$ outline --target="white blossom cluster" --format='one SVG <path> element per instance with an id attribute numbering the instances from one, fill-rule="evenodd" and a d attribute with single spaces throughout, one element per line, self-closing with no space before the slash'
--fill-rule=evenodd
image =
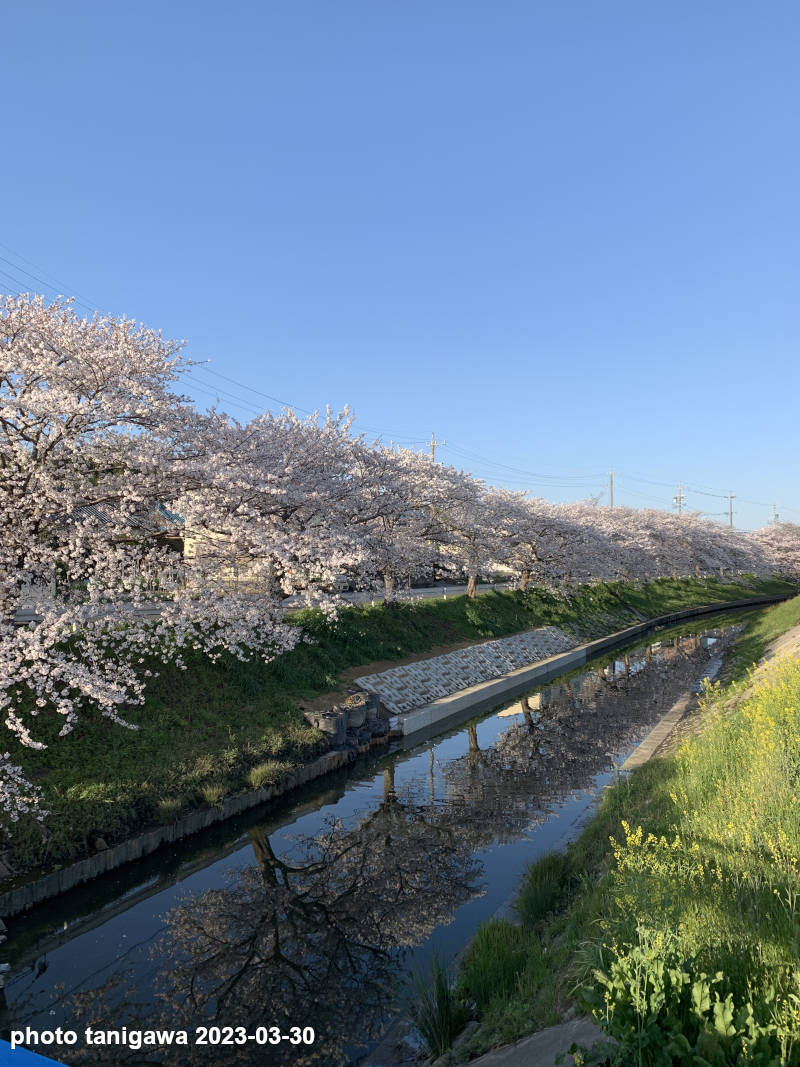
<path id="1" fill-rule="evenodd" d="M 473 594 L 478 575 L 504 569 L 525 586 L 691 573 L 800 571 L 800 535 L 787 523 L 748 536 L 692 515 L 576 504 L 558 505 L 494 487 L 418 453 L 371 444 L 355 433 L 348 413 L 303 419 L 288 411 L 241 424 L 219 411 L 201 413 L 173 390 L 180 374 L 192 368 L 180 345 L 127 319 L 77 317 L 69 301 L 51 303 L 25 295 L 0 298 L 0 714 L 19 745 L 43 747 L 37 716 L 61 716 L 60 735 L 68 734 L 88 707 L 124 725 L 127 708 L 142 702 L 150 663 L 182 660 L 188 650 L 240 657 L 280 655 L 298 641 L 298 628 L 287 624 L 282 603 L 292 593 L 334 615 L 337 577 L 344 573 L 361 589 L 380 583 L 389 601 L 401 582 L 438 575 L 464 575 Z M 0 766 L 0 808 L 8 813 L 32 810 L 34 793 L 7 759 Z"/>
<path id="2" fill-rule="evenodd" d="M 9 752 L 0 755 L 0 810 L 10 822 L 17 822 L 22 814 L 32 814 L 41 819 L 48 813 L 40 807 L 40 791 L 28 782 L 21 768 L 12 762 Z"/>

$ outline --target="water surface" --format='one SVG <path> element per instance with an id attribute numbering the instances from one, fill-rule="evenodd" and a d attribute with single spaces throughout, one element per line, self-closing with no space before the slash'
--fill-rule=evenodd
<path id="1" fill-rule="evenodd" d="M 68 894 L 13 922 L 5 1027 L 86 1029 L 186 1029 L 193 1040 L 197 1026 L 232 1027 L 231 1044 L 173 1048 L 83 1047 L 51 1049 L 66 1064 L 326 1064 L 358 1062 L 398 1011 L 397 992 L 411 969 L 422 965 L 434 949 L 449 959 L 463 947 L 480 923 L 509 900 L 530 862 L 566 839 L 587 815 L 594 799 L 629 753 L 680 694 L 700 678 L 730 633 L 731 617 L 714 624 L 708 618 L 567 675 L 525 697 L 410 750 L 365 760 L 286 799 Z M 270 1028 L 313 1027 L 315 1042 L 270 1045 Z"/>

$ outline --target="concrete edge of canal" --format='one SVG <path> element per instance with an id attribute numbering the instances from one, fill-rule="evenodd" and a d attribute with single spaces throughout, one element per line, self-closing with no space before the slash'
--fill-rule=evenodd
<path id="1" fill-rule="evenodd" d="M 573 1042 L 589 1047 L 603 1036 L 601 1028 L 588 1016 L 583 1015 L 566 1019 L 505 1045 L 499 1046 L 468 1062 L 464 1067 L 552 1067 L 559 1062 Z M 680 696 L 637 745 L 618 769 L 620 774 L 632 772 L 650 760 L 697 699 L 696 689 L 690 689 Z M 360 1067 L 408 1067 L 419 1062 L 415 1047 L 408 1043 L 408 1036 L 414 1028 L 407 1016 L 395 1021 L 376 1049 L 360 1062 Z M 594 816 L 608 784 L 595 795 L 592 805 L 567 826 L 549 851 L 561 851 L 578 838 Z M 471 1033 L 472 1023 L 457 1037 L 452 1048 L 433 1063 L 430 1067 L 455 1067 L 464 1063 L 455 1055 L 465 1036 Z M 519 922 L 514 905 L 519 891 L 518 885 L 512 894 L 495 909 L 489 919 Z M 472 942 L 471 937 L 454 956 L 454 963 L 462 959 Z M 642 624 L 645 630 L 659 624 L 657 619 Z M 642 631 L 639 625 L 631 628 L 634 636 Z"/>
<path id="2" fill-rule="evenodd" d="M 333 749 L 295 771 L 281 785 L 235 794 L 214 807 L 200 809 L 169 824 L 157 827 L 68 866 L 0 893 L 0 917 L 11 917 L 125 864 L 138 860 L 161 848 L 287 793 L 296 788 L 348 764 L 351 759 L 350 752 Z M 787 599 L 789 593 L 706 605 L 665 614 L 579 646 L 568 651 L 441 699 L 401 717 L 404 741 L 417 744 L 463 719 L 479 714 L 583 664 L 598 655 L 624 645 L 654 628 L 721 611 L 771 604 Z"/>
<path id="3" fill-rule="evenodd" d="M 786 595 L 780 595 L 739 600 L 681 610 L 653 618 L 601 638 L 579 645 L 572 649 L 516 670 L 497 678 L 444 697 L 400 716 L 398 720 L 406 743 L 416 744 L 469 715 L 476 715 L 504 701 L 521 695 L 534 686 L 545 683 L 564 673 L 581 666 L 598 655 L 624 645 L 658 626 L 671 625 L 683 620 L 721 611 L 764 605 L 787 599 Z"/>

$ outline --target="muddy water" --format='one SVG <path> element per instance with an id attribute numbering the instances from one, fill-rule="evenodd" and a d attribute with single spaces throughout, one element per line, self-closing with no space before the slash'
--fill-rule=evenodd
<path id="1" fill-rule="evenodd" d="M 397 994 L 411 969 L 421 966 L 433 950 L 448 958 L 464 945 L 479 924 L 508 900 L 529 862 L 565 840 L 589 812 L 593 799 L 635 746 L 680 694 L 713 669 L 735 623 L 729 617 L 655 635 L 658 639 L 564 677 L 516 702 L 412 749 L 362 763 L 276 809 L 252 813 L 235 824 L 68 895 L 12 925 L 9 945 L 12 973 L 5 990 L 3 1030 L 72 1028 L 78 1043 L 37 1049 L 67 1064 L 326 1064 L 358 1062 L 397 1012 Z M 174 1041 L 184 1031 L 188 1045 L 135 1047 L 157 1028 Z M 94 1027 L 93 1039 L 116 1030 L 118 1043 L 86 1045 L 86 1027 Z"/>

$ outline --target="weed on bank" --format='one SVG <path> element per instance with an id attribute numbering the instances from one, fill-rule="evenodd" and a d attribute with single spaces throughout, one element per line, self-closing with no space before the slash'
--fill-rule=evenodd
<path id="1" fill-rule="evenodd" d="M 751 672 L 725 688 L 708 687 L 703 700 L 706 728 L 667 759 L 655 759 L 607 791 L 595 818 L 566 852 L 547 856 L 529 870 L 517 902 L 520 926 L 494 922 L 484 926 L 465 954 L 458 989 L 479 1011 L 483 1029 L 470 1045 L 473 1053 L 556 1022 L 571 999 L 592 1013 L 612 1042 L 577 1054 L 576 1063 L 650 1066 L 800 1065 L 800 660 L 777 661 L 756 675 Z M 742 654 L 800 621 L 800 597 L 761 614 L 740 641 L 728 665 L 741 675 Z"/>

